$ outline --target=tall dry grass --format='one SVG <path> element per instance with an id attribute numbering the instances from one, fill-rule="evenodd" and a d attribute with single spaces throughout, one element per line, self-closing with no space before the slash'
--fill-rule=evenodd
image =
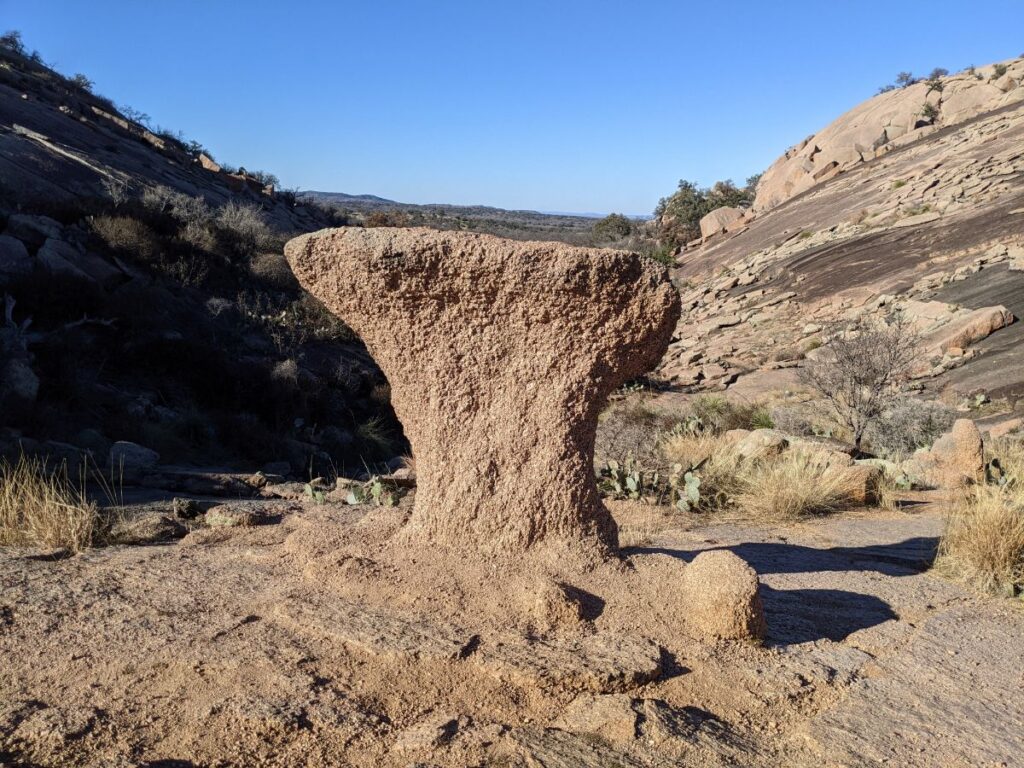
<path id="1" fill-rule="evenodd" d="M 752 460 L 741 457 L 734 448 L 734 443 L 724 436 L 707 433 L 680 433 L 667 435 L 660 444 L 661 455 L 669 462 L 692 468 L 701 480 L 701 502 L 697 507 L 704 511 L 718 511 L 727 508 L 741 516 L 767 520 L 792 520 L 813 515 L 826 514 L 850 506 L 854 483 L 851 470 L 846 467 L 827 464 L 819 453 L 792 448 L 779 455 Z"/>
<path id="2" fill-rule="evenodd" d="M 778 456 L 744 464 L 740 476 L 740 491 L 736 497 L 736 505 L 746 516 L 767 520 L 794 520 L 811 516 L 833 513 L 851 504 L 852 474 L 848 468 L 822 462 L 820 456 L 796 449 L 791 449 Z"/>
<path id="3" fill-rule="evenodd" d="M 5 459 L 0 460 L 0 545 L 62 548 L 77 552 L 92 545 L 99 532 L 100 515 L 96 504 L 87 498 L 83 487 L 76 486 L 69 480 L 66 465 L 51 470 L 42 460 L 22 456 L 13 464 Z"/>
<path id="4" fill-rule="evenodd" d="M 939 545 L 936 567 L 942 573 L 983 593 L 1013 595 L 1024 589 L 1024 484 L 1019 482 L 1006 486 L 987 485 L 975 487 L 953 501 Z"/>

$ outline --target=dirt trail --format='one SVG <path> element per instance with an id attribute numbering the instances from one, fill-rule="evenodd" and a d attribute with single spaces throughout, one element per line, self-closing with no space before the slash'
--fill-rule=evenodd
<path id="1" fill-rule="evenodd" d="M 596 572 L 576 587 L 587 595 L 586 628 L 542 633 L 521 624 L 511 603 L 520 587 L 496 589 L 483 572 L 474 581 L 453 582 L 428 560 L 393 570 L 379 554 L 405 511 L 309 506 L 275 526 L 195 532 L 177 545 L 102 549 L 58 561 L 7 548 L 0 555 L 0 765 L 260 765 L 601 765 L 794 766 L 897 764 L 903 766 L 1014 764 L 1023 745 L 1024 703 L 1020 700 L 1024 613 L 1013 602 L 979 599 L 924 571 L 939 533 L 940 516 L 926 505 L 903 512 L 844 516 L 771 530 L 744 523 L 703 524 L 695 518 L 627 554 L 639 571 L 656 558 L 690 560 L 700 550 L 726 546 L 753 564 L 763 581 L 770 640 L 765 648 L 706 643 L 662 624 L 657 603 L 672 602 L 671 583 L 652 593 L 622 573 Z M 655 638 L 654 658 L 639 637 Z"/>

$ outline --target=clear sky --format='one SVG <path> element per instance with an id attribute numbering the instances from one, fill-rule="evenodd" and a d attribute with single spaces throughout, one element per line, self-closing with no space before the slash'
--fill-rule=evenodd
<path id="1" fill-rule="evenodd" d="M 0 0 L 0 29 L 21 29 L 25 42 L 66 73 L 84 72 L 95 81 L 97 92 L 147 113 L 158 123 L 204 143 L 223 162 L 275 172 L 287 187 L 379 195 L 403 201 L 481 204 L 555 211 L 646 213 L 684 177 L 705 185 L 723 177 L 741 181 L 769 165 L 784 150 L 872 94 L 902 69 L 922 75 L 939 66 L 955 70 L 1024 54 L 1024 0 L 792 1 L 780 0 L 591 2 L 464 0 L 361 2 L 229 0 Z"/>

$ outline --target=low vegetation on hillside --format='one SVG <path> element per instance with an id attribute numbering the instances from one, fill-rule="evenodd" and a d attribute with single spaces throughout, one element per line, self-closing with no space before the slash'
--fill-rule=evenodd
<path id="1" fill-rule="evenodd" d="M 709 188 L 702 188 L 693 182 L 684 179 L 680 181 L 677 190 L 671 195 L 660 200 L 654 214 L 657 225 L 658 248 L 667 252 L 673 252 L 686 243 L 700 237 L 700 219 L 712 211 L 723 206 L 748 207 L 753 201 L 760 174 L 747 178 L 746 186 L 738 187 L 730 180 L 719 181 Z"/>
<path id="2" fill-rule="evenodd" d="M 273 174 L 250 172 L 232 189 L 220 171 L 202 171 L 199 155 L 210 156 L 200 144 L 151 126 L 148 116 L 98 96 L 85 76 L 66 77 L 26 48 L 18 32 L 0 36 L 0 79 L 46 105 L 69 102 L 87 114 L 98 108 L 119 121 L 107 128 L 112 140 L 132 142 L 132 152 L 158 156 L 161 165 L 187 165 L 198 188 L 189 195 L 145 176 L 145 162 L 136 176 L 103 171 L 96 193 L 61 197 L 34 195 L 0 180 L 0 228 L 9 257 L 0 271 L 6 318 L 0 331 L 0 351 L 17 365 L 0 366 L 0 405 L 5 409 L 0 451 L 14 462 L 21 452 L 73 459 L 85 450 L 104 463 L 112 441 L 128 440 L 158 451 L 162 462 L 252 468 L 286 461 L 295 475 L 327 474 L 394 457 L 405 444 L 390 408 L 385 380 L 352 332 L 297 285 L 283 257 L 282 245 L 292 234 L 280 205 L 295 205 L 293 194 L 272 191 Z M 315 227 L 345 222 L 334 211 L 306 201 L 302 220 Z"/>

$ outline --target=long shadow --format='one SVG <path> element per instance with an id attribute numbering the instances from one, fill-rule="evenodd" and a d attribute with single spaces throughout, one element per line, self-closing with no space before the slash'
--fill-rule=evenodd
<path id="1" fill-rule="evenodd" d="M 778 590 L 762 585 L 761 593 L 768 630 L 768 641 L 773 644 L 786 645 L 825 639 L 838 642 L 855 632 L 899 617 L 887 603 L 876 596 L 835 589 L 808 589 Z"/>
<path id="2" fill-rule="evenodd" d="M 838 589 L 803 589 L 781 590 L 762 585 L 761 592 L 768 628 L 768 639 L 771 644 L 786 645 L 825 639 L 838 642 L 855 632 L 898 618 L 888 603 L 876 596 Z M 775 542 L 751 542 L 709 549 L 727 549 L 746 561 L 760 574 L 860 571 L 873 571 L 895 577 L 909 576 L 927 570 L 933 562 L 938 541 L 937 537 L 914 537 L 901 542 L 871 546 L 818 548 Z M 636 554 L 659 553 L 690 561 L 703 550 L 687 550 L 637 547 L 629 551 Z"/>
<path id="3" fill-rule="evenodd" d="M 818 548 L 775 542 L 749 542 L 723 547 L 711 547 L 707 549 L 727 549 L 743 559 L 760 574 L 854 571 L 873 571 L 896 577 L 918 574 L 930 568 L 934 560 L 938 543 L 938 537 L 914 537 L 901 542 L 857 547 L 842 547 Z M 638 547 L 629 549 L 628 554 L 664 554 L 682 559 L 688 562 L 703 550 L 686 550 L 650 547 Z"/>

